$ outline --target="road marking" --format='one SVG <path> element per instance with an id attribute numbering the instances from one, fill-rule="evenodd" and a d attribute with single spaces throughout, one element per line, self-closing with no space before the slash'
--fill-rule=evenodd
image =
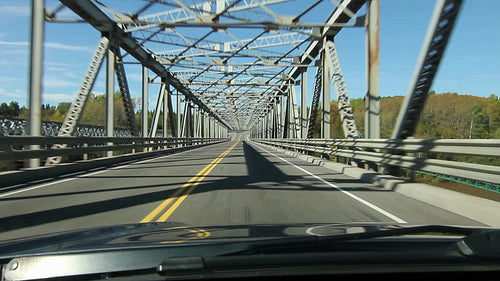
<path id="1" fill-rule="evenodd" d="M 239 143 L 241 139 L 241 135 L 236 143 L 222 153 L 209 164 L 200 171 L 186 183 L 179 188 L 172 196 L 166 199 L 141 220 L 141 223 L 151 222 L 156 217 L 163 211 L 164 213 L 155 221 L 162 222 L 166 221 L 181 204 L 187 197 L 211 172 L 222 160 L 225 156 L 233 150 Z M 180 194 L 184 191 L 185 191 L 181 196 Z"/>
<path id="2" fill-rule="evenodd" d="M 47 183 L 14 191 L 5 193 L 4 194 L 0 194 L 0 198 L 6 197 L 11 195 L 37 189 L 48 186 L 65 182 L 81 178 L 83 178 L 110 171 L 116 170 L 127 167 L 132 165 L 139 164 L 159 159 L 171 157 L 182 154 L 202 149 L 207 147 L 201 147 L 195 149 L 184 151 L 177 153 L 167 155 L 144 160 L 136 161 L 129 164 L 108 168 L 94 172 L 86 174 L 76 176 L 72 178 L 67 178 Z"/>
<path id="3" fill-rule="evenodd" d="M 355 200 L 384 215 L 399 223 L 408 223 L 400 218 L 387 211 L 349 192 L 344 190 L 336 185 L 329 182 L 307 170 L 302 168 L 279 156 L 273 153 L 254 143 L 257 146 L 266 152 L 273 156 L 294 167 L 315 178 L 333 188 L 339 191 Z"/>

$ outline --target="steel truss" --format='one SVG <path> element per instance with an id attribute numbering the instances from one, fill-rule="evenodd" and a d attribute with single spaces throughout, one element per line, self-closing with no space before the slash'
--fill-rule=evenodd
<path id="1" fill-rule="evenodd" d="M 446 47 L 462 2 L 461 0 L 438 0 L 429 27 L 421 52 L 409 90 L 401 108 L 392 136 L 395 139 L 404 139 L 413 135 L 420 117 L 420 114 L 425 104 L 426 99 Z"/>

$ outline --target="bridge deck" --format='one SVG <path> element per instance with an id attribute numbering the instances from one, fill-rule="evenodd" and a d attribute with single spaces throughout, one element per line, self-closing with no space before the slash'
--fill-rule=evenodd
<path id="1" fill-rule="evenodd" d="M 393 222 L 416 224 L 436 224 L 481 225 L 480 223 L 391 191 L 381 189 L 354 179 L 268 149 L 241 138 L 233 141 L 181 153 L 91 172 L 0 194 L 0 240 L 97 226 L 154 221 L 179 221 L 195 226 L 277 223 Z"/>

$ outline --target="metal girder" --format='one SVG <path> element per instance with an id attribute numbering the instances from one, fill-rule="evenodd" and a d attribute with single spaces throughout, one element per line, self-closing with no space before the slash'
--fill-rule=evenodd
<path id="1" fill-rule="evenodd" d="M 461 0 L 438 0 L 435 7 L 434 11 L 421 52 L 409 90 L 403 102 L 392 136 L 393 139 L 404 139 L 413 135 L 415 131 L 422 110 L 435 75 L 437 71 L 451 33 L 462 2 Z"/>
<path id="2" fill-rule="evenodd" d="M 327 41 L 325 45 L 326 58 L 328 62 L 328 66 L 331 67 L 331 73 L 333 78 L 333 82 L 337 93 L 338 109 L 340 114 L 342 125 L 343 130 L 345 138 L 358 138 L 360 134 L 355 123 L 353 111 L 349 100 L 343 77 L 341 69 L 340 64 L 334 43 L 331 41 Z"/>
<path id="3" fill-rule="evenodd" d="M 71 105 L 60 129 L 58 136 L 72 136 L 75 130 L 83 113 L 84 108 L 87 101 L 104 58 L 109 47 L 109 39 L 103 36 L 100 39 L 91 61 L 78 92 L 76 98 Z M 46 165 L 59 164 L 62 158 L 60 157 L 49 157 L 46 161 Z M 64 148 L 64 145 L 57 145 L 56 148 Z"/>
<path id="4" fill-rule="evenodd" d="M 30 136 L 41 136 L 42 121 L 41 114 L 42 92 L 43 70 L 44 18 L 44 9 L 45 1 L 41 0 L 40 1 L 32 0 L 31 3 L 31 15 L 30 46 L 30 53 L 29 92 L 29 121 L 28 132 Z M 40 160 L 37 158 L 32 158 L 27 161 L 28 166 L 31 168 L 37 168 L 40 164 Z M 33 144 L 30 149 L 38 149 L 41 147 Z"/>
<path id="5" fill-rule="evenodd" d="M 162 83 L 160 87 L 160 88 L 156 105 L 152 120 L 151 127 L 149 131 L 149 137 L 155 137 L 157 133 L 157 129 L 160 115 L 163 103 L 165 93 L 166 85 L 165 83 Z"/>
<path id="6" fill-rule="evenodd" d="M 320 39 L 328 34 L 328 36 L 334 37 L 343 27 L 334 27 L 333 24 L 336 23 L 347 23 L 358 10 L 365 4 L 366 0 L 343 0 L 337 5 L 326 21 L 327 27 L 323 29 L 318 35 L 318 39 Z M 319 53 L 320 49 L 322 48 L 320 40 L 313 40 L 310 44 L 306 49 L 303 54 L 299 59 L 299 64 L 310 64 L 316 57 Z M 302 72 L 304 68 L 297 66 L 292 68 L 290 72 L 288 73 L 288 77 L 292 79 L 296 79 Z M 286 83 L 283 83 L 282 90 L 287 87 Z"/>
<path id="7" fill-rule="evenodd" d="M 135 117 L 134 109 L 131 98 L 127 80 L 125 70 L 123 65 L 119 47 L 113 47 L 113 51 L 117 57 L 118 61 L 115 71 L 123 103 L 125 113 L 127 118 L 127 122 L 131 132 L 131 136 L 139 136 L 139 131 Z"/>
<path id="8" fill-rule="evenodd" d="M 302 42 L 307 36 L 301 33 L 279 33 L 281 34 L 260 37 L 256 40 L 249 39 L 245 39 L 223 42 L 215 42 L 211 44 L 197 45 L 195 49 L 191 48 L 191 54 L 186 54 L 179 57 L 179 58 L 184 59 L 200 56 L 208 56 L 218 54 L 231 53 L 251 41 L 254 43 L 245 49 L 250 50 L 261 49 L 271 47 L 293 44 Z M 168 59 L 170 56 L 174 57 L 181 53 L 185 52 L 186 49 L 175 49 L 177 50 L 172 50 L 157 52 L 154 54 L 159 57 L 164 57 Z"/>
<path id="9" fill-rule="evenodd" d="M 210 54 L 231 53 L 250 42 L 253 44 L 247 46 L 247 50 L 264 48 L 276 46 L 288 45 L 294 43 L 299 43 L 310 36 L 300 33 L 292 32 L 290 33 L 281 33 L 274 35 L 265 36 L 259 37 L 256 41 L 252 38 L 221 42 L 211 42 L 211 44 L 198 45 L 191 51 L 198 51 L 201 53 L 182 56 L 185 58 L 195 56 Z M 168 57 L 171 56 L 175 56 L 185 51 L 185 49 L 176 49 L 172 50 L 156 52 L 155 55 Z M 188 48 L 188 45 L 184 46 Z M 201 52 L 203 51 L 209 51 L 207 52 Z"/>
<path id="10" fill-rule="evenodd" d="M 159 76 L 166 78 L 169 83 L 179 92 L 189 97 L 192 101 L 211 115 L 219 122 L 225 126 L 229 127 L 225 121 L 193 95 L 191 91 L 186 87 L 176 78 L 147 50 L 129 34 L 122 29 L 116 22 L 112 20 L 94 4 L 89 0 L 59 0 L 66 6 L 99 31 L 106 37 L 112 36 L 114 41 L 127 52 L 148 68 Z"/>
<path id="11" fill-rule="evenodd" d="M 129 32 L 160 26 L 166 23 L 173 23 L 178 24 L 192 20 L 195 20 L 200 23 L 207 22 L 213 22 L 224 12 L 232 13 L 279 3 L 288 1 L 290 0 L 263 0 L 259 1 L 253 0 L 250 1 L 247 0 L 243 1 L 233 1 L 232 5 L 224 1 L 218 1 L 216 10 L 212 11 L 210 8 L 210 1 L 208 1 L 189 6 L 182 6 L 181 8 L 139 17 L 136 21 L 130 20 L 126 22 L 131 26 L 125 30 Z M 243 2 L 243 4 L 238 5 L 239 2 Z M 219 3 L 223 3 L 223 7 L 219 4 Z"/>
<path id="12" fill-rule="evenodd" d="M 314 83 L 313 97 L 312 99 L 310 112 L 308 120 L 309 120 L 307 138 L 313 138 L 314 134 L 316 119 L 317 121 L 317 116 L 319 105 L 321 93 L 322 77 L 322 70 L 323 70 L 321 66 L 318 66 L 317 70 L 316 71 Z"/>

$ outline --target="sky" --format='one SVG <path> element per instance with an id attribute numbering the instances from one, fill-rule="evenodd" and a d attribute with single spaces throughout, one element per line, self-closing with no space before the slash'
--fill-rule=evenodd
<path id="1" fill-rule="evenodd" d="M 487 97 L 492 94 L 500 95 L 500 0 L 465 0 L 463 5 L 443 59 L 431 89 L 438 93 L 449 92 Z M 435 4 L 435 0 L 381 0 L 380 31 L 380 96 L 406 95 Z M 72 24 L 46 22 L 45 27 L 44 69 L 42 102 L 56 105 L 60 102 L 71 102 L 75 97 L 99 39 L 99 33 L 85 23 Z M 28 105 L 29 34 L 30 22 L 30 0 L 0 0 L 0 102 L 18 101 L 22 105 Z M 362 98 L 366 91 L 366 41 L 364 28 L 345 28 L 336 36 L 335 41 L 348 93 L 350 98 Z M 127 65 L 126 69 L 132 97 L 139 97 L 141 93 L 141 69 L 139 65 Z M 104 71 L 100 71 L 93 92 L 104 93 L 105 85 Z M 154 105 L 158 85 L 150 85 L 150 106 Z M 313 84 L 314 69 L 309 67 L 309 86 Z M 55 7 L 57 1 L 47 0 L 47 8 Z"/>

